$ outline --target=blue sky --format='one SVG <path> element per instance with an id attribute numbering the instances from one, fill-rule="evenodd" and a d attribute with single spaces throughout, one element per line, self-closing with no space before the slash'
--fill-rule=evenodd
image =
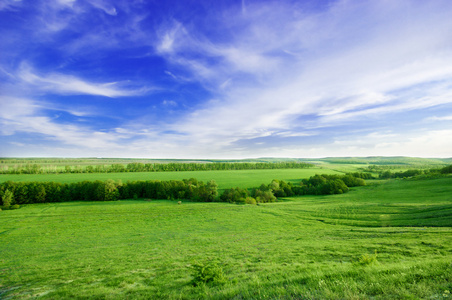
<path id="1" fill-rule="evenodd" d="M 391 0 L 271 1 L 233 0 L 226 1 L 66 0 L 0 0 L 0 156 L 204 158 L 301 157 L 397 155 L 428 157 L 452 157 L 452 1 Z"/>

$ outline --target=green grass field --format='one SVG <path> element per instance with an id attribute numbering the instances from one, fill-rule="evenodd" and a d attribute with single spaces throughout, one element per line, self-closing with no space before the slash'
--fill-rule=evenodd
<path id="1" fill-rule="evenodd" d="M 90 181 L 99 180 L 104 181 L 108 179 L 118 180 L 120 179 L 124 182 L 138 180 L 179 180 L 193 178 L 206 182 L 211 180 L 215 180 L 219 186 L 219 189 L 223 189 L 235 187 L 248 188 L 258 187 L 263 183 L 268 184 L 274 179 L 283 180 L 289 182 L 298 183 L 304 178 L 308 178 L 316 174 L 344 174 L 340 172 L 328 169 L 316 168 L 311 168 L 307 169 L 281 169 L 259 170 L 237 170 L 215 171 L 196 171 L 174 172 L 145 172 L 123 173 L 86 173 L 64 174 L 24 174 L 0 175 L 0 182 L 4 182 L 9 180 L 17 182 L 22 181 L 51 181 L 65 183 L 79 182 L 86 180 Z"/>
<path id="2" fill-rule="evenodd" d="M 450 299 L 452 290 L 452 176 L 440 179 L 416 181 L 401 180 L 377 181 L 371 185 L 352 189 L 349 193 L 340 195 L 290 198 L 280 202 L 257 205 L 238 205 L 219 203 L 182 203 L 157 201 L 78 202 L 28 205 L 16 210 L 0 212 L 0 298 L 7 299 L 232 299 Z M 194 286 L 190 283 L 194 276 L 193 264 L 205 264 L 209 261 L 216 261 L 226 279 L 223 283 Z M 267 178 L 280 178 L 279 176 L 261 175 L 259 182 L 268 182 Z M 225 178 L 221 185 L 228 185 Z M 286 179 L 296 175 L 291 173 Z"/>

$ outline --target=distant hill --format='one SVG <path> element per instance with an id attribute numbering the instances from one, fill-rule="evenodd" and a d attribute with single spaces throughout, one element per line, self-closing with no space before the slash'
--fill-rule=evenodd
<path id="1" fill-rule="evenodd" d="M 336 157 L 314 158 L 279 158 L 265 157 L 253 159 L 220 160 L 204 160 L 210 162 L 267 162 L 271 163 L 278 162 L 307 162 L 314 163 L 318 162 L 340 164 L 358 164 L 381 165 L 437 165 L 452 164 L 452 158 L 421 158 L 415 157 L 393 156 L 388 157 L 384 156 L 370 156 L 368 157 Z"/>
<path id="2" fill-rule="evenodd" d="M 448 164 L 452 163 L 452 158 L 425 158 L 409 157 L 397 156 L 391 157 L 377 156 L 372 157 L 330 157 L 319 159 L 321 161 L 330 163 L 343 164 L 362 164 L 385 165 L 392 165 L 390 164 L 399 165 L 441 165 Z"/>
<path id="3" fill-rule="evenodd" d="M 388 157 L 384 156 L 371 156 L 367 157 L 336 157 L 314 158 L 285 158 L 269 157 L 238 159 L 151 159 L 143 158 L 139 159 L 135 158 L 11 158 L 0 158 L 0 164 L 28 164 L 32 163 L 43 164 L 59 164 L 63 165 L 68 164 L 80 165 L 107 164 L 119 163 L 123 164 L 132 163 L 192 163 L 237 162 L 260 163 L 293 162 L 324 163 L 341 164 L 357 164 L 380 165 L 439 165 L 452 164 L 452 158 L 421 158 L 415 157 L 393 156 Z"/>

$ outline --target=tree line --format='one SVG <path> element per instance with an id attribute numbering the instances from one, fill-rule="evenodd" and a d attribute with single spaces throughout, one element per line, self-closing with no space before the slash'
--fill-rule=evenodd
<path id="1" fill-rule="evenodd" d="M 177 180 L 163 181 L 158 180 L 140 181 L 129 181 L 124 184 L 121 180 L 115 181 L 110 179 L 105 181 L 85 181 L 74 183 L 42 182 L 16 182 L 8 181 L 0 184 L 0 193 L 3 197 L 7 193 L 12 193 L 14 199 L 10 204 L 24 204 L 54 202 L 85 201 L 111 201 L 123 199 L 135 199 L 139 198 L 158 199 L 185 199 L 193 201 L 197 201 L 210 202 L 215 200 L 218 195 L 217 185 L 214 180 L 204 183 L 193 178 L 181 181 Z"/>
<path id="2" fill-rule="evenodd" d="M 452 165 L 450 165 L 442 168 L 420 169 L 410 169 L 405 171 L 395 172 L 391 172 L 388 170 L 379 173 L 379 178 L 383 179 L 398 178 L 408 178 L 412 177 L 421 176 L 431 177 L 439 175 L 451 174 L 452 172 Z"/>
<path id="3" fill-rule="evenodd" d="M 263 184 L 258 188 L 250 189 L 234 188 L 225 190 L 219 196 L 217 183 L 213 180 L 205 183 L 194 178 L 179 180 L 162 181 L 158 180 L 140 181 L 130 181 L 126 182 L 110 180 L 102 181 L 85 181 L 74 183 L 40 182 L 16 182 L 8 181 L 0 184 L 0 193 L 3 205 L 77 201 L 111 201 L 125 199 L 136 199 L 140 198 L 151 199 L 186 200 L 192 201 L 209 202 L 217 201 L 235 203 L 247 203 L 254 204 L 258 203 L 275 202 L 278 197 L 288 197 L 298 195 L 321 195 L 345 193 L 349 191 L 349 187 L 362 185 L 366 185 L 363 179 L 352 175 L 315 175 L 296 184 L 279 180 L 274 180 L 269 184 Z"/>
<path id="4" fill-rule="evenodd" d="M 301 162 L 276 162 L 272 163 L 262 162 L 224 162 L 202 163 L 141 163 L 136 162 L 125 164 L 116 163 L 109 165 L 103 165 L 99 164 L 82 166 L 78 165 L 73 166 L 67 165 L 63 167 L 48 166 L 44 167 L 38 163 L 4 167 L 0 170 L 0 174 L 23 174 L 80 173 L 110 173 L 133 172 L 161 172 L 184 171 L 203 171 L 226 170 L 283 169 L 301 169 L 313 167 L 313 164 Z"/>

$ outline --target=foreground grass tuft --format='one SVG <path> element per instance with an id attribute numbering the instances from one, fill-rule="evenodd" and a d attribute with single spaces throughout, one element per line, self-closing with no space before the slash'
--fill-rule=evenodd
<path id="1" fill-rule="evenodd" d="M 363 266 L 372 264 L 376 262 L 377 260 L 377 253 L 375 250 L 375 254 L 371 255 L 367 254 L 364 254 L 359 257 L 357 261 L 357 265 L 358 264 Z"/>
<path id="2" fill-rule="evenodd" d="M 224 276 L 222 268 L 217 265 L 219 264 L 209 261 L 211 262 L 196 263 L 191 266 L 193 279 L 190 283 L 194 286 L 207 285 L 218 285 L 226 283 L 226 277 Z"/>

